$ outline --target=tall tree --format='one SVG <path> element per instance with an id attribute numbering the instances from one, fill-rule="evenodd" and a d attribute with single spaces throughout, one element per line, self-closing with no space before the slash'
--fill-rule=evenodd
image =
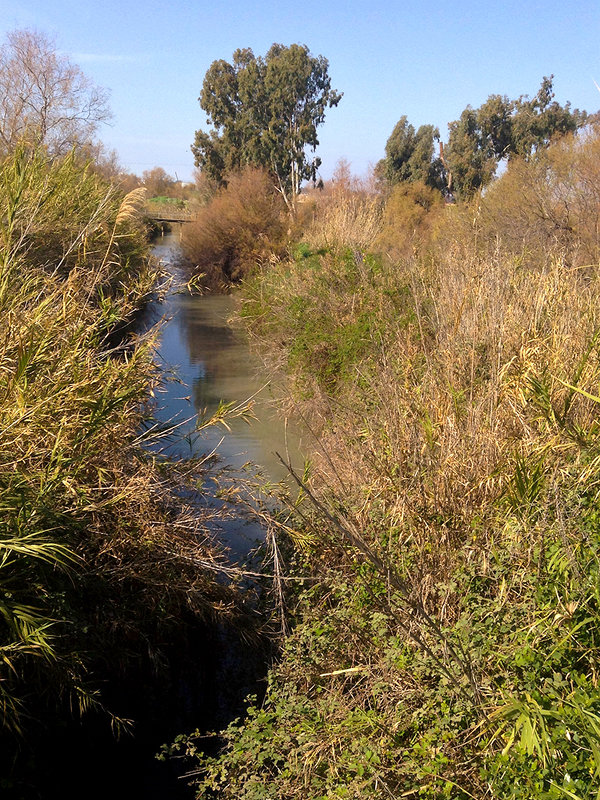
<path id="1" fill-rule="evenodd" d="M 553 82 L 554 75 L 543 78 L 539 91 L 533 99 L 522 97 L 515 104 L 515 113 L 513 117 L 513 129 L 512 152 L 516 154 L 528 157 L 539 148 L 547 146 L 552 138 L 573 132 L 587 122 L 587 113 L 574 108 L 572 112 L 568 101 L 563 107 L 554 99 Z"/>
<path id="2" fill-rule="evenodd" d="M 324 121 L 326 108 L 338 105 L 342 95 L 331 88 L 327 60 L 322 56 L 313 56 L 305 45 L 294 44 L 288 47 L 274 43 L 265 57 L 256 57 L 250 49 L 240 49 L 235 52 L 231 64 L 223 60 L 214 61 L 206 73 L 199 101 L 208 116 L 207 122 L 214 127 L 208 132 L 197 130 L 192 148 L 196 165 L 211 178 L 223 184 L 229 171 L 247 165 L 260 166 L 269 170 L 288 207 L 292 209 L 303 180 L 311 179 L 321 160 L 307 155 L 307 148 L 314 152 L 318 146 L 317 129 Z"/>
<path id="3" fill-rule="evenodd" d="M 24 141 L 37 145 L 44 145 L 53 156 L 63 154 L 77 144 L 90 143 L 100 123 L 111 118 L 105 92 L 90 81 L 79 68 L 58 52 L 53 41 L 43 34 L 29 30 L 17 30 L 8 34 L 6 41 L 0 48 L 0 154 L 12 152 L 18 143 Z"/>
<path id="4" fill-rule="evenodd" d="M 497 166 L 497 160 L 480 128 L 477 110 L 467 106 L 459 120 L 449 123 L 449 141 L 447 146 L 444 150 L 444 161 L 446 168 L 446 179 L 448 192 L 464 197 L 470 197 L 481 187 L 491 181 Z"/>
<path id="5" fill-rule="evenodd" d="M 468 106 L 463 112 L 459 120 L 449 123 L 449 141 L 445 151 L 445 164 L 448 171 L 448 189 L 466 198 L 491 181 L 500 161 L 518 156 L 526 159 L 539 149 L 547 146 L 553 137 L 575 131 L 585 123 L 587 114 L 576 109 L 572 111 L 568 102 L 563 106 L 554 100 L 553 76 L 543 78 L 540 89 L 532 100 L 527 95 L 511 101 L 507 96 L 493 95 L 477 110 Z"/>
<path id="6" fill-rule="evenodd" d="M 440 188 L 442 169 L 440 158 L 434 157 L 435 143 L 440 138 L 439 130 L 432 125 L 422 125 L 416 132 L 413 125 L 409 123 L 406 116 L 402 116 L 396 125 L 387 141 L 385 149 L 386 156 L 378 165 L 377 170 L 389 185 L 395 185 L 401 182 L 422 182 L 434 188 Z"/>

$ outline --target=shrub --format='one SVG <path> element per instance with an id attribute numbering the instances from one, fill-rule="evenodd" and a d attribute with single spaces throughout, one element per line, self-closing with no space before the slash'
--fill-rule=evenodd
<path id="1" fill-rule="evenodd" d="M 542 263 L 550 256 L 561 258 L 574 267 L 597 263 L 600 257 L 600 129 L 593 126 L 577 135 L 570 135 L 541 150 L 528 161 L 516 160 L 509 163 L 506 173 L 487 190 L 481 202 L 478 221 L 483 237 L 495 248 L 500 240 L 502 249 L 522 259 L 529 264 Z"/>
<path id="2" fill-rule="evenodd" d="M 240 172 L 229 176 L 226 188 L 219 191 L 216 195 L 199 213 L 195 220 L 185 227 L 182 244 L 184 254 L 194 273 L 201 273 L 203 285 L 213 288 L 219 288 L 241 279 L 263 262 L 284 252 L 287 227 L 284 214 L 284 205 L 268 174 L 260 169 L 249 167 Z"/>
<path id="3" fill-rule="evenodd" d="M 436 222 L 444 212 L 444 201 L 440 192 L 427 186 L 423 182 L 404 183 L 397 184 L 393 189 L 385 204 L 382 221 L 381 231 L 374 243 L 375 248 L 383 252 L 394 261 L 410 255 L 415 251 L 422 251 L 428 246 Z"/>

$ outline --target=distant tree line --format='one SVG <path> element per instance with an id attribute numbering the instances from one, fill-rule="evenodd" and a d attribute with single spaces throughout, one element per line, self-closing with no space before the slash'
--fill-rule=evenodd
<path id="1" fill-rule="evenodd" d="M 321 160 L 309 154 L 318 146 L 317 128 L 323 123 L 326 109 L 338 104 L 342 95 L 331 88 L 327 59 L 313 56 L 306 46 L 273 44 L 265 57 L 256 57 L 250 48 L 236 50 L 231 63 L 221 59 L 212 63 L 205 76 L 199 100 L 211 130 L 197 130 L 192 148 L 199 173 L 218 187 L 226 185 L 228 175 L 247 166 L 267 169 L 290 210 L 304 180 L 314 179 Z M 438 127 L 428 124 L 415 128 L 404 115 L 400 118 L 386 143 L 385 156 L 376 166 L 376 176 L 384 186 L 419 182 L 452 198 L 467 199 L 492 180 L 500 162 L 518 157 L 528 159 L 555 137 L 575 131 L 587 122 L 587 113 L 555 101 L 552 76 L 544 77 L 534 98 L 524 95 L 514 99 L 494 93 L 478 108 L 467 106 L 458 120 L 449 123 L 448 142 L 443 146 Z"/>
<path id="2" fill-rule="evenodd" d="M 449 136 L 447 146 L 442 146 L 439 130 L 432 125 L 423 125 L 416 130 L 403 115 L 394 128 L 386 144 L 384 157 L 376 166 L 377 176 L 390 187 L 405 182 L 421 182 L 446 194 L 460 198 L 468 198 L 491 181 L 501 160 L 521 157 L 527 160 L 534 153 L 549 144 L 552 138 L 575 131 L 587 122 L 587 112 L 571 109 L 568 101 L 563 107 L 554 99 L 553 76 L 543 78 L 540 88 L 534 98 L 522 96 L 515 100 L 499 95 L 490 95 L 485 103 L 476 109 L 467 106 L 458 120 L 449 123 Z"/>

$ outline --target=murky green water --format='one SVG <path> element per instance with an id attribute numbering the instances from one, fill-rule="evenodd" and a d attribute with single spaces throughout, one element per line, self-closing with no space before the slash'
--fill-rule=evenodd
<path id="1" fill-rule="evenodd" d="M 288 454 L 298 469 L 302 463 L 297 426 L 287 425 L 276 410 L 274 376 L 268 374 L 262 362 L 250 349 L 243 331 L 233 327 L 228 321 L 235 309 L 235 298 L 225 295 L 195 295 L 173 292 L 160 309 L 166 318 L 159 345 L 159 355 L 176 380 L 169 381 L 158 398 L 157 416 L 163 422 L 174 421 L 180 424 L 174 437 L 165 445 L 167 451 L 184 457 L 189 454 L 204 455 L 216 451 L 219 463 L 235 481 L 236 473 L 245 479 L 256 471 L 250 464 L 257 465 L 265 480 L 276 482 L 286 478 L 288 472 L 275 453 Z M 237 556 L 250 550 L 251 543 L 262 536 L 261 528 L 240 517 L 223 523 L 221 535 Z M 194 435 L 198 417 L 209 417 L 221 403 L 243 406 L 250 401 L 254 418 L 248 422 L 241 417 L 228 419 L 229 431 L 220 425 Z M 172 234 L 160 240 L 154 248 L 154 254 L 177 273 L 178 238 Z"/>

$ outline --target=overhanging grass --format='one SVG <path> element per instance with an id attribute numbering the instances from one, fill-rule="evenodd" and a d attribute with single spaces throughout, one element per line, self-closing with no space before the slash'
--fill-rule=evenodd
<path id="1" fill-rule="evenodd" d="M 146 652 L 150 671 L 160 660 L 160 642 L 186 618 L 205 619 L 232 606 L 232 593 L 212 578 L 219 561 L 200 516 L 182 503 L 178 490 L 182 482 L 198 480 L 197 466 L 162 463 L 141 448 L 140 429 L 149 412 L 149 397 L 161 378 L 153 359 L 153 334 L 121 341 L 116 334 L 157 286 L 138 212 L 140 197 L 134 192 L 124 198 L 74 158 L 49 163 L 43 154 L 20 151 L 0 165 L 0 704 L 4 729 L 19 731 L 28 715 L 54 708 L 59 716 L 102 706 L 102 697 L 89 669 L 114 676 Z"/>

